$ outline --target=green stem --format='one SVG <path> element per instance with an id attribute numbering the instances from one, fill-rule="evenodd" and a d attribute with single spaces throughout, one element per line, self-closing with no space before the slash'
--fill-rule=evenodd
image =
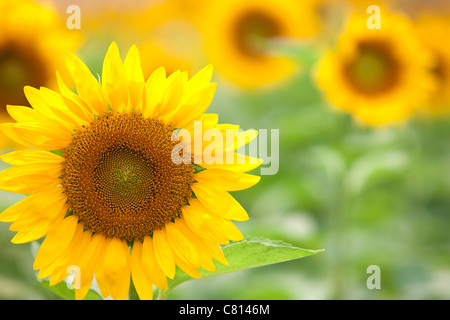
<path id="1" fill-rule="evenodd" d="M 129 300 L 140 300 L 139 296 L 135 288 L 133 281 L 132 280 L 130 284 L 129 295 Z"/>
<path id="2" fill-rule="evenodd" d="M 170 290 L 170 288 L 165 288 L 167 289 L 156 289 L 156 300 L 165 300 Z"/>

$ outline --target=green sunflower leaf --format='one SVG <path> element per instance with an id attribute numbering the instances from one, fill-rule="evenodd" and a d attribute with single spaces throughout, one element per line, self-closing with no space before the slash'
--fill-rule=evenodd
<path id="1" fill-rule="evenodd" d="M 39 282 L 42 286 L 46 288 L 56 295 L 58 297 L 65 300 L 75 300 L 75 290 L 68 287 L 66 282 L 62 281 L 54 286 L 50 286 L 48 280 L 43 280 Z M 103 298 L 96 292 L 92 290 L 89 290 L 84 299 L 85 300 L 103 300 Z"/>
<path id="2" fill-rule="evenodd" d="M 216 271 L 212 272 L 201 269 L 199 271 L 202 277 L 206 277 L 224 274 L 252 268 L 264 266 L 297 259 L 312 255 L 320 252 L 324 250 L 311 250 L 299 248 L 291 245 L 284 242 L 258 238 L 254 239 L 249 239 L 233 243 L 223 247 L 223 251 L 229 265 L 223 265 L 215 261 Z M 179 284 L 194 279 L 179 269 L 178 269 L 174 279 L 169 281 L 167 289 L 160 291 L 160 298 L 164 296 L 172 289 Z"/>

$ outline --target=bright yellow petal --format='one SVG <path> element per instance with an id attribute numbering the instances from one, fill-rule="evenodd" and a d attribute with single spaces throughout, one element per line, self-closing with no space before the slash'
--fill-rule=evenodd
<path id="1" fill-rule="evenodd" d="M 232 139 L 230 138 L 231 141 L 226 140 L 225 147 L 224 151 L 228 152 L 231 151 L 235 151 L 244 146 L 248 144 L 255 139 L 258 135 L 258 131 L 254 130 L 249 130 L 236 132 L 235 129 L 227 129 L 225 126 L 225 130 L 224 137 L 225 137 L 229 136 L 234 138 Z M 222 129 L 220 126 L 224 126 L 220 124 L 218 130 Z"/>
<path id="2" fill-rule="evenodd" d="M 155 117 L 155 111 L 159 106 L 162 102 L 166 86 L 166 72 L 164 67 L 160 67 L 152 73 L 146 82 L 144 94 L 145 94 L 145 103 L 143 113 L 144 118 L 150 118 Z"/>
<path id="3" fill-rule="evenodd" d="M 200 201 L 208 208 L 218 215 L 226 219 L 240 221 L 245 221 L 249 219 L 248 215 L 243 207 L 227 192 L 213 187 L 209 185 L 205 185 L 197 183 L 192 184 L 192 189 L 195 194 Z"/>
<path id="4" fill-rule="evenodd" d="M 144 91 L 145 83 L 143 72 L 141 66 L 139 53 L 137 47 L 133 46 L 129 51 L 124 63 L 125 72 L 127 77 L 129 90 L 130 94 L 130 103 L 135 112 L 139 113 L 142 111 L 143 95 Z"/>
<path id="5" fill-rule="evenodd" d="M 101 115 L 108 110 L 106 99 L 99 83 L 95 77 L 92 74 L 86 65 L 77 57 L 73 54 L 69 53 L 66 58 L 66 64 L 69 71 L 76 86 L 78 96 L 84 100 L 89 108 L 91 113 L 97 115 Z"/>
<path id="6" fill-rule="evenodd" d="M 124 66 L 122 62 L 117 44 L 114 41 L 110 46 L 106 54 L 103 65 L 102 74 L 102 86 L 108 100 L 109 104 L 114 111 L 121 112 L 125 111 L 129 103 L 129 93 L 127 79 Z"/>
<path id="7" fill-rule="evenodd" d="M 208 240 L 205 240 L 205 245 L 209 248 L 211 256 L 216 260 L 224 265 L 229 265 L 225 257 L 221 247 L 216 243 Z"/>
<path id="8" fill-rule="evenodd" d="M 190 229 L 201 237 L 215 242 L 224 245 L 229 243 L 229 239 L 227 235 L 223 232 L 221 228 L 217 228 L 217 223 L 219 222 L 214 215 L 209 212 L 197 199 L 190 199 L 190 206 L 183 206 L 183 217 Z"/>
<path id="9" fill-rule="evenodd" d="M 201 90 L 190 95 L 182 101 L 180 107 L 174 113 L 172 117 L 172 122 L 176 128 L 184 128 L 204 113 L 209 107 L 214 97 L 217 85 L 216 83 L 211 83 Z"/>
<path id="10" fill-rule="evenodd" d="M 38 116 L 37 112 L 35 109 L 23 106 L 19 106 L 7 105 L 7 109 L 8 113 L 14 120 L 18 122 L 19 121 L 29 122 L 36 121 Z"/>
<path id="11" fill-rule="evenodd" d="M 161 103 L 155 111 L 158 115 L 160 119 L 166 123 L 172 123 L 171 114 L 177 110 L 183 98 L 187 81 L 187 72 L 176 71 L 170 75 L 167 79 L 167 88 Z"/>
<path id="12" fill-rule="evenodd" d="M 18 165 L 35 164 L 44 163 L 58 165 L 63 162 L 63 158 L 53 153 L 45 151 L 37 150 L 17 150 L 19 151 L 14 151 L 0 156 L 0 159 L 6 163 L 13 165 Z"/>
<path id="13" fill-rule="evenodd" d="M 134 240 L 131 256 L 131 270 L 133 282 L 140 299 L 143 300 L 153 300 L 153 284 L 151 281 L 149 276 L 147 276 L 143 260 L 142 248 L 143 246 L 140 241 Z"/>
<path id="14" fill-rule="evenodd" d="M 50 264 L 58 258 L 62 254 L 69 244 L 73 237 L 75 230 L 77 226 L 78 220 L 75 216 L 70 216 L 65 218 L 58 218 L 54 223 L 47 236 L 44 240 L 40 247 L 35 259 L 33 267 L 35 271 Z"/>
<path id="15" fill-rule="evenodd" d="M 198 249 L 193 246 L 192 239 L 188 238 L 186 231 L 185 233 L 182 227 L 184 227 L 179 223 L 179 219 L 175 219 L 175 223 L 167 223 L 165 226 L 167 234 L 167 238 L 169 243 L 175 254 L 192 267 L 199 268 L 200 266 L 199 256 L 197 252 Z"/>
<path id="16" fill-rule="evenodd" d="M 213 74 L 213 65 L 209 64 L 202 69 L 198 72 L 189 80 L 187 89 L 190 93 L 191 92 L 199 91 L 199 87 L 201 89 L 209 85 Z"/>
<path id="17" fill-rule="evenodd" d="M 248 172 L 255 169 L 260 166 L 264 160 L 256 158 L 233 152 L 223 153 L 223 160 L 219 163 L 214 163 L 210 164 L 202 163 L 201 166 L 207 169 L 220 169 L 233 171 L 240 172 Z M 228 163 L 227 159 L 231 159 Z"/>
<path id="18" fill-rule="evenodd" d="M 143 242 L 142 253 L 142 257 L 144 265 L 145 271 L 149 276 L 157 287 L 161 289 L 165 289 L 168 286 L 166 274 L 162 270 L 158 263 L 155 255 L 155 251 L 152 237 L 146 236 Z"/>
<path id="19" fill-rule="evenodd" d="M 50 286 L 54 285 L 65 279 L 68 275 L 67 271 L 67 267 L 74 264 L 74 258 L 76 257 L 78 249 L 83 245 L 82 241 L 83 237 L 83 224 L 78 224 L 74 233 L 74 235 L 69 244 L 66 250 L 52 263 L 42 268 L 38 274 L 39 278 L 45 278 L 51 276 L 50 282 Z M 88 239 L 83 240 L 87 241 Z"/>
<path id="20" fill-rule="evenodd" d="M 21 206 L 15 207 L 16 206 L 10 207 L 7 211 L 13 208 L 13 210 L 21 210 L 22 212 L 10 227 L 10 231 L 18 231 L 17 235 L 11 240 L 14 243 L 23 243 L 39 239 L 49 233 L 55 222 L 60 218 L 64 216 L 68 208 L 66 204 L 66 198 L 63 194 L 60 188 L 52 187 L 35 193 L 18 203 Z"/>
<path id="21" fill-rule="evenodd" d="M 155 252 L 155 256 L 158 263 L 161 268 L 166 275 L 172 280 L 175 275 L 175 263 L 174 254 L 170 245 L 168 241 L 165 228 L 159 230 L 155 230 L 153 233 L 153 243 Z"/>
<path id="22" fill-rule="evenodd" d="M 66 101 L 62 95 L 46 88 L 41 86 L 40 91 L 43 98 L 48 104 L 52 110 L 55 115 L 59 118 L 67 122 L 74 129 L 78 128 L 84 125 L 88 125 L 90 123 L 85 120 L 83 116 L 78 116 L 79 111 L 73 113 L 73 108 L 69 108 L 68 104 L 66 104 Z"/>
<path id="23" fill-rule="evenodd" d="M 60 176 L 60 165 L 56 166 L 52 164 L 38 163 L 40 164 L 30 164 L 11 167 L 0 172 L 0 190 L 25 194 L 34 192 L 44 187 L 51 185 L 55 187 L 60 183 L 60 179 L 57 178 Z"/>
<path id="24" fill-rule="evenodd" d="M 175 258 L 176 265 L 187 274 L 192 277 L 197 279 L 202 277 L 201 276 L 201 275 L 197 269 L 198 268 L 193 267 L 187 263 L 177 256 Z"/>
<path id="25" fill-rule="evenodd" d="M 102 262 L 96 275 L 98 284 L 103 296 L 106 297 L 110 295 L 114 300 L 124 300 L 127 298 L 130 284 L 130 271 L 131 273 L 130 253 L 126 241 L 117 238 L 113 238 L 107 242 Z M 106 288 L 106 292 L 102 289 L 102 288 Z"/>
<path id="26" fill-rule="evenodd" d="M 31 116 L 35 119 L 28 122 L 38 122 L 43 125 L 59 131 L 63 134 L 72 134 L 74 127 L 71 123 L 64 120 L 60 117 L 55 114 L 53 110 L 56 108 L 50 105 L 51 101 L 46 100 L 46 95 L 43 95 L 41 91 L 35 88 L 28 86 L 24 87 L 24 92 L 35 113 Z M 23 112 L 30 112 L 30 108 L 26 108 L 28 109 L 23 109 Z"/>
<path id="27" fill-rule="evenodd" d="M 73 253 L 68 250 L 68 256 L 66 262 L 60 267 L 62 268 L 61 272 L 65 272 L 61 276 L 69 274 L 70 271 L 69 267 L 76 267 L 75 271 L 74 284 L 75 289 L 78 289 L 77 285 L 82 286 L 81 275 L 85 270 L 81 268 L 81 262 L 85 255 L 87 251 L 92 238 L 92 232 L 88 230 L 84 230 L 84 226 L 80 222 L 78 226 L 82 226 L 81 231 L 77 230 L 76 232 L 81 232 L 81 238 L 74 244 Z M 59 279 L 55 279 L 56 281 Z"/>
<path id="28" fill-rule="evenodd" d="M 233 172 L 228 170 L 218 169 L 210 169 L 199 172 L 195 176 L 195 180 L 199 182 L 199 183 L 208 184 L 215 186 L 223 190 L 230 191 L 234 191 L 243 190 L 249 188 L 258 183 L 261 178 L 260 176 L 251 175 L 238 172 Z"/>
<path id="29" fill-rule="evenodd" d="M 29 196 L 13 205 L 4 211 L 0 215 L 0 221 L 5 222 L 12 222 L 17 220 L 21 215 L 26 214 L 32 213 L 37 209 L 47 214 L 47 205 L 50 201 L 54 205 L 59 202 L 65 203 L 66 199 L 62 192 L 60 188 L 50 187 L 51 188 L 46 188 Z M 45 208 L 43 209 L 39 209 L 40 208 Z"/>
<path id="30" fill-rule="evenodd" d="M 58 72 L 57 73 L 57 81 L 60 92 L 63 100 L 69 110 L 79 118 L 88 123 L 93 119 L 93 116 L 89 109 L 91 109 L 87 106 L 86 102 L 79 97 L 69 89 Z"/>
<path id="31" fill-rule="evenodd" d="M 100 234 L 94 234 L 91 238 L 83 254 L 78 263 L 81 271 L 81 288 L 76 290 L 76 299 L 79 300 L 83 299 L 89 290 L 95 273 L 98 269 L 102 259 L 106 245 L 106 240 L 104 236 Z"/>
<path id="32" fill-rule="evenodd" d="M 70 134 L 66 132 L 51 127 L 33 123 L 4 123 L 0 125 L 0 130 L 10 138 L 20 144 L 43 150 L 59 150 L 67 147 L 71 140 Z"/>

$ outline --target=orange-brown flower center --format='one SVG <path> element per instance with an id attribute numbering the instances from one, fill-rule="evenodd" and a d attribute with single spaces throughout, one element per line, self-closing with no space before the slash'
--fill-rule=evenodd
<path id="1" fill-rule="evenodd" d="M 395 86 L 399 78 L 399 64 L 388 45 L 381 43 L 368 41 L 359 43 L 356 54 L 344 67 L 345 74 L 348 81 L 358 92 L 374 95 L 386 92 Z"/>
<path id="2" fill-rule="evenodd" d="M 65 158 L 63 165 L 62 183 L 70 208 L 88 230 L 104 234 L 107 237 L 116 237 L 127 240 L 140 239 L 163 226 L 181 213 L 181 208 L 187 204 L 187 200 L 191 195 L 191 185 L 193 181 L 193 164 L 173 164 L 171 156 L 173 148 L 178 142 L 171 140 L 172 128 L 154 119 L 147 119 L 135 113 L 125 114 L 109 113 L 94 120 L 89 126 L 77 131 L 68 147 L 63 151 Z"/>
<path id="3" fill-rule="evenodd" d="M 260 56 L 264 53 L 265 41 L 273 37 L 279 36 L 281 32 L 279 24 L 274 18 L 265 12 L 253 11 L 249 11 L 238 17 L 234 24 L 234 28 L 233 32 L 238 49 L 244 54 L 254 58 Z"/>
<path id="4" fill-rule="evenodd" d="M 31 46 L 28 48 L 10 41 L 0 45 L 0 112 L 6 113 L 6 104 L 17 105 L 28 105 L 27 101 L 23 92 L 23 88 L 27 85 L 35 87 L 46 85 L 48 77 L 45 67 L 38 54 L 35 53 Z"/>

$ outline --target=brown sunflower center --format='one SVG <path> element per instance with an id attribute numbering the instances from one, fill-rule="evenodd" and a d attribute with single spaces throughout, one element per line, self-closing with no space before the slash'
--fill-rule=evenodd
<path id="1" fill-rule="evenodd" d="M 181 209 L 186 203 L 191 194 L 191 185 L 193 181 L 193 166 L 189 164 L 174 164 L 171 157 L 172 151 L 178 141 L 171 141 L 172 128 L 154 119 L 146 119 L 136 113 L 124 114 L 109 113 L 94 120 L 91 125 L 76 132 L 71 143 L 64 151 L 62 183 L 71 210 L 89 230 L 103 234 L 107 237 L 116 237 L 127 240 L 140 239 L 163 226 L 181 213 Z"/>
<path id="2" fill-rule="evenodd" d="M 344 71 L 349 82 L 357 91 L 367 94 L 377 94 L 385 92 L 394 87 L 399 77 L 399 65 L 389 47 L 385 44 L 373 42 L 361 42 L 358 47 L 355 57 L 345 65 L 345 69 Z"/>
<path id="3" fill-rule="evenodd" d="M 29 85 L 35 87 L 39 87 L 45 85 L 48 77 L 43 63 L 40 59 L 39 55 L 34 53 L 32 49 L 10 42 L 6 42 L 0 46 L 0 111 L 6 113 L 5 108 L 5 104 L 22 105 L 27 105 L 27 101 L 23 93 L 24 86 Z"/>
<path id="4" fill-rule="evenodd" d="M 235 23 L 234 31 L 233 33 L 238 47 L 242 53 L 253 57 L 262 55 L 264 51 L 265 45 L 267 40 L 273 37 L 279 36 L 281 32 L 278 22 L 271 16 L 263 12 L 254 11 L 252 12 L 246 12 L 239 17 Z"/>
<path id="5" fill-rule="evenodd" d="M 449 68 L 444 57 L 440 54 L 436 54 L 436 60 L 434 65 L 431 71 L 437 79 L 438 83 L 441 84 L 442 89 L 444 89 L 445 85 L 445 84 L 448 80 L 449 75 L 448 72 Z"/>

